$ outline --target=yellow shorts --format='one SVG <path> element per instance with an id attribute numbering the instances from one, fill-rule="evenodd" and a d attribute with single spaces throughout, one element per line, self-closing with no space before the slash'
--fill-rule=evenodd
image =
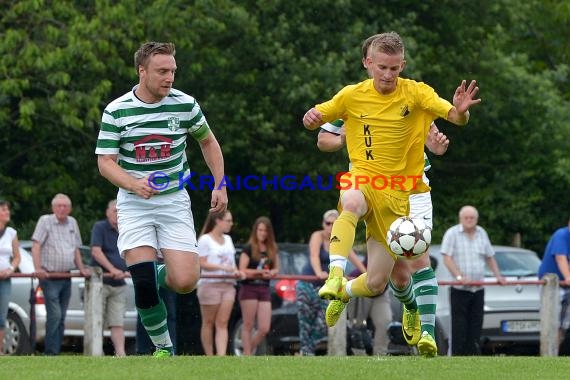
<path id="1" fill-rule="evenodd" d="M 369 184 L 362 184 L 357 187 L 363 194 L 367 203 L 367 212 L 362 218 L 366 224 L 366 241 L 371 237 L 383 245 L 391 256 L 396 260 L 396 257 L 389 248 L 387 241 L 387 232 L 391 224 L 399 217 L 409 215 L 409 194 L 405 192 L 400 193 L 393 191 L 380 190 Z M 342 198 L 342 195 L 346 190 L 341 190 L 340 194 Z M 339 212 L 342 208 L 339 201 Z"/>

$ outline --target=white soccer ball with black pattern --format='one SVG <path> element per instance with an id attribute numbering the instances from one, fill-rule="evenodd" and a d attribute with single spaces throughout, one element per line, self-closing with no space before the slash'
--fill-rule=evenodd
<path id="1" fill-rule="evenodd" d="M 387 233 L 387 242 L 390 249 L 396 256 L 408 259 L 414 259 L 419 257 L 428 250 L 431 240 L 431 228 L 427 226 L 423 219 L 406 217 L 398 217 L 391 225 Z"/>

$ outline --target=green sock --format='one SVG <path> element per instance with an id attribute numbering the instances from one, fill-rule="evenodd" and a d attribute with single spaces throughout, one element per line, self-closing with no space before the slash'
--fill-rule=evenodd
<path id="1" fill-rule="evenodd" d="M 435 338 L 435 331 L 436 311 L 438 291 L 438 286 L 435 273 L 431 267 L 428 267 L 415 272 L 412 277 L 414 284 L 414 291 L 419 311 L 422 328 L 422 332 L 427 331 L 431 336 Z"/>
<path id="2" fill-rule="evenodd" d="M 176 291 L 169 287 L 166 282 L 166 277 L 167 273 L 166 266 L 163 264 L 157 264 L 156 268 L 157 274 L 157 278 L 158 286 L 171 291 L 176 292 Z"/>
<path id="3" fill-rule="evenodd" d="M 168 350 L 172 352 L 173 350 L 173 345 L 168 331 L 167 322 L 167 313 L 165 305 L 159 297 L 159 304 L 147 309 L 137 308 L 141 321 L 154 345 L 159 348 Z"/>
<path id="4" fill-rule="evenodd" d="M 410 281 L 404 289 L 400 289 L 396 288 L 392 281 L 389 281 L 389 285 L 392 290 L 395 297 L 405 306 L 407 310 L 411 311 L 415 311 L 418 307 L 415 298 L 413 290 L 413 281 Z"/>

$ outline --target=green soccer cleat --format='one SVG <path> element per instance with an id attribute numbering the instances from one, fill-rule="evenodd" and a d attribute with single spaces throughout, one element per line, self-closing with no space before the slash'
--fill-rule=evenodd
<path id="1" fill-rule="evenodd" d="M 153 357 L 159 358 L 170 357 L 174 356 L 173 353 L 173 352 L 163 348 L 157 348 L 155 352 L 153 353 Z"/>
<path id="2" fill-rule="evenodd" d="M 433 357 L 437 356 L 437 345 L 433 337 L 425 330 L 422 334 L 417 346 L 419 354 L 424 357 Z"/>
<path id="3" fill-rule="evenodd" d="M 420 319 L 419 310 L 410 311 L 404 306 L 403 314 L 402 327 L 402 331 L 404 338 L 408 345 L 414 346 L 418 344 L 421 336 L 421 324 Z"/>
<path id="4" fill-rule="evenodd" d="M 339 300 L 341 296 L 341 292 L 343 284 L 346 280 L 344 277 L 330 276 L 326 281 L 324 285 L 320 288 L 318 293 L 321 298 L 329 300 Z"/>

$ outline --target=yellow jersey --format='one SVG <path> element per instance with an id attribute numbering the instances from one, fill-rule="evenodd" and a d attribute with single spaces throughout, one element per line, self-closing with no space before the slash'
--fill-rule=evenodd
<path id="1" fill-rule="evenodd" d="M 428 191 L 429 187 L 421 180 L 424 164 L 424 146 L 430 123 L 438 117 L 446 119 L 449 111 L 453 106 L 447 100 L 440 98 L 430 86 L 413 80 L 398 78 L 396 89 L 391 94 L 385 95 L 378 93 L 374 87 L 372 79 L 344 87 L 331 100 L 317 105 L 316 109 L 322 114 L 323 121 L 330 122 L 342 118 L 345 122 L 346 144 L 352 166 L 351 174 L 373 177 L 378 185 L 378 176 L 383 177 L 390 184 L 384 189 L 407 193 Z"/>

